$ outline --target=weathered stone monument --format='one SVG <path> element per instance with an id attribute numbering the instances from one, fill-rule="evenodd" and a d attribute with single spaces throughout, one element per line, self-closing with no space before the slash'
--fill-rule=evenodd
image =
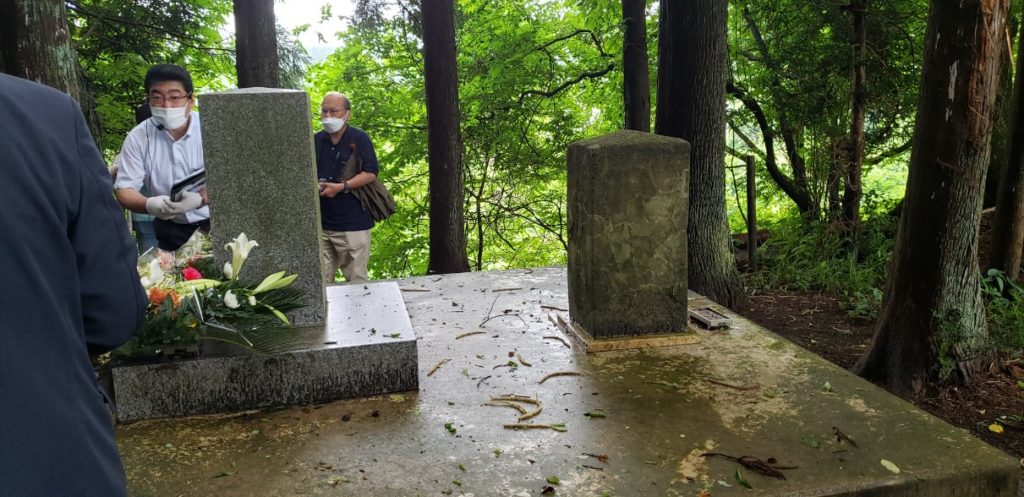
<path id="1" fill-rule="evenodd" d="M 627 342 L 621 339 L 641 337 L 652 338 L 642 345 L 678 344 L 678 339 L 665 342 L 666 335 L 687 330 L 687 256 L 686 231 L 688 208 L 689 144 L 681 139 L 634 131 L 620 131 L 611 134 L 571 144 L 568 151 L 568 220 L 569 224 L 568 277 L 569 307 L 575 330 L 589 350 L 641 346 L 639 342 Z M 618 345 L 598 345 L 611 339 Z"/>
<path id="2" fill-rule="evenodd" d="M 312 133 L 308 95 L 304 91 L 260 88 L 250 88 L 202 95 L 200 99 L 202 113 L 204 152 L 210 198 L 211 222 L 214 252 L 219 266 L 230 260 L 230 254 L 222 248 L 241 232 L 259 242 L 259 248 L 247 262 L 241 278 L 258 278 L 285 269 L 298 275 L 295 286 L 303 291 L 308 306 L 292 312 L 289 317 L 296 326 L 324 324 L 326 305 L 321 269 L 319 205 L 316 174 L 312 164 Z"/>
<path id="3" fill-rule="evenodd" d="M 394 282 L 324 287 L 321 270 L 319 205 L 314 164 L 309 96 L 301 91 L 255 88 L 202 95 L 200 99 L 214 250 L 220 265 L 227 261 L 223 245 L 242 232 L 259 243 L 246 262 L 241 278 L 257 279 L 281 270 L 299 275 L 295 283 L 305 294 L 308 306 L 289 315 L 296 328 L 284 331 L 289 350 L 267 355 L 232 347 L 194 359 L 113 368 L 111 376 L 117 416 L 122 422 L 148 418 L 236 411 L 278 405 L 308 404 L 419 388 L 417 343 L 400 289 Z"/>

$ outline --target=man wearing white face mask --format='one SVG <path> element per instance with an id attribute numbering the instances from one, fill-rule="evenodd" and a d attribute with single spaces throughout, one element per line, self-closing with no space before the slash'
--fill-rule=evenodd
<path id="1" fill-rule="evenodd" d="M 321 107 L 321 123 L 324 130 L 315 134 L 314 143 L 319 181 L 322 230 L 322 248 L 326 262 L 323 275 L 326 282 L 333 283 L 339 267 L 348 283 L 366 281 L 371 238 L 370 232 L 375 222 L 370 212 L 352 192 L 373 182 L 380 170 L 372 143 L 365 131 L 348 125 L 351 106 L 349 99 L 341 93 L 332 92 L 325 95 Z M 359 165 L 357 172 L 349 177 L 344 176 L 342 171 L 353 156 Z"/>
<path id="2" fill-rule="evenodd" d="M 148 70 L 145 79 L 145 89 L 152 116 L 138 125 L 128 134 L 122 147 L 120 169 L 114 186 L 117 199 L 126 208 L 135 212 L 155 215 L 154 228 L 159 249 L 170 251 L 177 250 L 198 229 L 208 232 L 210 228 L 209 213 L 205 189 L 197 193 L 185 191 L 178 200 L 170 197 L 174 184 L 205 170 L 199 114 L 193 111 L 194 102 L 192 81 L 188 72 L 182 67 L 172 64 L 159 64 Z M 148 197 L 140 192 L 144 184 L 152 195 Z"/>

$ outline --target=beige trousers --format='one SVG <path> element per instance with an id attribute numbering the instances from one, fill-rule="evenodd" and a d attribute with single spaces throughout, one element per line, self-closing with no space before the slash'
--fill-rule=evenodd
<path id="1" fill-rule="evenodd" d="M 322 247 L 325 263 L 323 267 L 323 277 L 326 284 L 334 283 L 337 270 L 340 268 L 347 282 L 365 282 L 368 278 L 367 269 L 370 252 L 371 230 L 344 232 L 323 230 Z"/>

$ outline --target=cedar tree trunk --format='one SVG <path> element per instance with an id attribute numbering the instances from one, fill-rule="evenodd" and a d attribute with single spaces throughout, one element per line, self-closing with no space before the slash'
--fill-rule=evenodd
<path id="1" fill-rule="evenodd" d="M 281 86 L 280 81 L 274 8 L 274 0 L 233 0 L 236 35 L 236 68 L 239 88 L 256 87 L 276 88 Z"/>
<path id="2" fill-rule="evenodd" d="M 94 139 L 99 146 L 102 131 L 98 115 L 95 111 L 93 99 L 85 83 L 76 52 L 72 45 L 67 20 L 65 2 L 57 0 L 0 0 L 0 65 L 5 73 L 44 84 L 66 93 L 79 102 Z"/>
<path id="3" fill-rule="evenodd" d="M 883 303 L 871 345 L 854 367 L 854 371 L 900 395 L 919 391 L 929 379 L 950 375 L 964 383 L 970 383 L 986 355 L 987 330 L 977 260 L 978 235 L 984 178 L 990 151 L 991 121 L 999 75 L 999 43 L 1005 43 L 1004 30 L 1009 0 L 943 0 L 931 2 L 923 56 L 922 79 L 917 111 L 908 182 L 899 229 L 887 279 Z"/>
<path id="4" fill-rule="evenodd" d="M 1016 73 L 1012 96 L 1012 123 L 1009 134 L 1009 141 L 1006 159 L 1001 168 L 995 214 L 991 229 L 992 239 L 989 255 L 988 267 L 1002 270 L 1013 279 L 1017 276 L 1021 267 L 1022 249 L 1024 245 L 1024 173 L 1024 84 L 1022 80 L 1024 57 L 1024 36 L 1019 36 Z"/>
<path id="5" fill-rule="evenodd" d="M 848 158 L 842 206 L 842 222 L 848 228 L 854 228 L 860 221 L 860 208 L 862 193 L 861 181 L 863 162 L 865 113 L 867 102 L 866 67 L 867 48 L 866 31 L 866 18 L 867 0 L 851 0 L 849 7 L 853 26 L 853 48 L 854 52 L 851 128 L 848 144 Z"/>
<path id="6" fill-rule="evenodd" d="M 734 306 L 745 300 L 731 248 L 725 206 L 724 152 L 725 140 L 725 80 L 727 57 L 726 34 L 727 0 L 695 0 L 687 2 L 660 2 L 658 87 L 656 113 L 656 133 L 685 139 L 691 143 L 689 211 L 690 222 L 687 227 L 689 287 L 723 305 Z"/>
<path id="7" fill-rule="evenodd" d="M 624 25 L 623 72 L 623 88 L 625 128 L 646 132 L 650 132 L 650 96 L 647 37 L 646 30 L 646 0 L 622 0 L 622 6 Z"/>
<path id="8" fill-rule="evenodd" d="M 460 128 L 458 85 L 453 0 L 423 0 L 422 5 L 425 83 L 428 137 L 430 224 L 428 273 L 469 272 L 463 211 L 462 146 Z"/>

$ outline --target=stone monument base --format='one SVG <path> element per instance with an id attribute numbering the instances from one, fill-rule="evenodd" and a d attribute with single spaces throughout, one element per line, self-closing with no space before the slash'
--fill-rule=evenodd
<path id="1" fill-rule="evenodd" d="M 695 344 L 700 342 L 700 338 L 693 329 L 689 328 L 685 331 L 660 334 L 647 334 L 643 335 L 597 339 L 585 330 L 580 324 L 573 321 L 566 322 L 559 317 L 561 327 L 569 338 L 581 349 L 588 354 L 595 353 L 621 350 L 640 349 Z"/>
<path id="2" fill-rule="evenodd" d="M 111 373 L 117 420 L 122 422 L 161 417 L 230 412 L 279 405 L 296 405 L 418 389 L 418 357 L 416 340 L 400 290 L 392 282 L 327 287 L 328 319 L 324 326 L 292 329 L 288 332 L 300 334 L 306 347 L 295 351 L 270 355 L 249 352 L 230 356 L 210 357 L 148 365 L 113 367 Z"/>

